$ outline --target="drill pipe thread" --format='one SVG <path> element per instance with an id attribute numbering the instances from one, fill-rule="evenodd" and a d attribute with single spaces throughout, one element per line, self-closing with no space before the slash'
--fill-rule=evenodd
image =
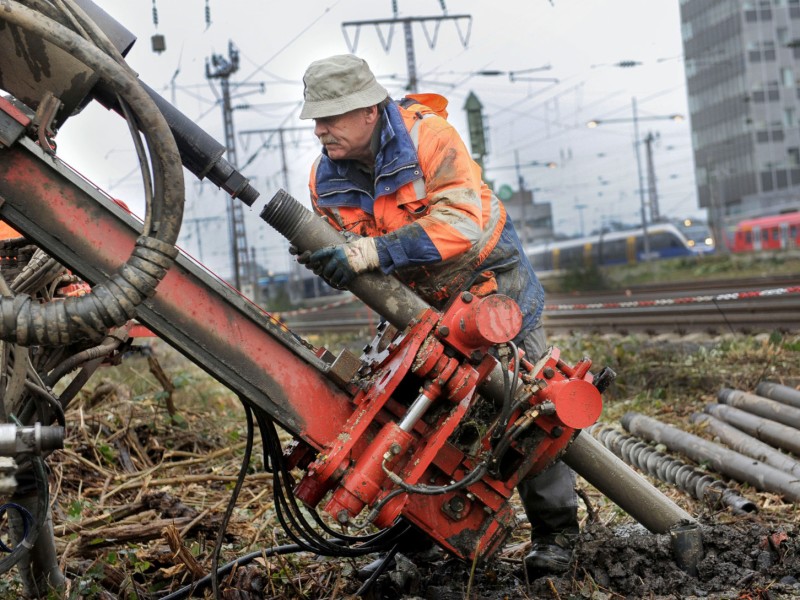
<path id="1" fill-rule="evenodd" d="M 284 190 L 280 189 L 273 197 L 270 202 L 265 205 L 260 214 L 261 218 L 275 229 L 289 241 L 294 241 L 298 234 L 307 223 L 314 218 L 314 214 L 306 208 Z"/>
<path id="2" fill-rule="evenodd" d="M 611 427 L 598 424 L 587 429 L 591 434 L 627 463 L 663 482 L 674 485 L 694 498 L 705 503 L 712 508 L 722 503 L 731 508 L 734 513 L 749 513 L 757 511 L 757 506 L 731 489 L 721 481 L 698 469 L 676 458 L 663 453 L 637 437 L 623 433 Z"/>

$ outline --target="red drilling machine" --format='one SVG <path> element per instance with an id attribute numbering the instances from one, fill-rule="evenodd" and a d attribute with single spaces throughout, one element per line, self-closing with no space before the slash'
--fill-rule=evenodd
<path id="1" fill-rule="evenodd" d="M 488 559 L 499 549 L 516 522 L 509 501 L 518 480 L 561 459 L 651 530 L 660 534 L 693 527 L 692 519 L 581 430 L 600 418 L 602 391 L 614 377 L 608 369 L 593 373 L 588 358 L 569 365 L 553 347 L 535 365 L 511 343 L 522 323 L 519 307 L 501 294 L 478 298 L 463 292 L 442 311 L 434 310 L 395 278 L 372 273 L 358 276 L 349 289 L 385 319 L 361 356 L 314 347 L 175 248 L 184 202 L 183 167 L 251 206 L 260 195 L 223 156 L 223 147 L 139 80 L 123 60 L 134 36 L 89 0 L 6 0 L 0 14 L 0 180 L 0 218 L 49 259 L 92 287 L 85 295 L 43 293 L 40 280 L 59 288 L 35 266 L 26 286 L 5 284 L 0 302 L 0 337 L 4 347 L 2 416 L 6 422 L 0 426 L 0 493 L 9 496 L 8 513 L 17 544 L 0 563 L 0 573 L 17 564 L 28 592 L 35 595 L 63 582 L 53 544 L 44 458 L 63 444 L 64 410 L 99 362 L 118 351 L 135 319 L 240 396 L 249 416 L 256 419 L 273 468 L 278 520 L 299 548 L 335 556 L 353 556 L 388 548 L 410 526 L 418 529 L 447 551 L 467 561 Z M 128 121 L 144 174 L 147 204 L 143 222 L 59 160 L 55 142 L 59 128 L 91 101 L 98 101 Z M 262 209 L 261 216 L 302 252 L 342 241 L 341 235 L 281 190 Z M 52 392 L 61 377 L 76 368 L 84 369 L 60 395 Z M 294 436 L 293 443 L 281 447 L 275 424 Z"/>

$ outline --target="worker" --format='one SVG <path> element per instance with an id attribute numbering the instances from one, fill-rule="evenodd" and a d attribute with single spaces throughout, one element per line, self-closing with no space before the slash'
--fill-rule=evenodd
<path id="1" fill-rule="evenodd" d="M 481 171 L 453 126 L 446 119 L 447 99 L 435 94 L 412 95 L 395 102 L 375 78 L 366 61 L 354 55 L 338 55 L 313 62 L 304 73 L 304 103 L 299 118 L 315 120 L 314 132 L 324 148 L 311 169 L 309 184 L 313 209 L 344 234 L 348 242 L 301 254 L 297 259 L 336 288 L 345 288 L 360 272 L 377 271 L 395 275 L 435 308 L 442 309 L 451 297 L 467 289 L 480 297 L 497 291 L 517 301 L 523 313 L 522 330 L 514 340 L 532 362 L 544 354 L 546 342 L 541 320 L 545 293 L 524 253 L 512 223 L 502 203 L 482 179 Z M 547 470 L 519 483 L 518 490 L 532 529 L 532 548 L 524 562 L 533 575 L 567 571 L 578 529 L 574 473 L 560 460 Z M 380 559 L 361 571 L 368 574 L 378 567 Z"/>

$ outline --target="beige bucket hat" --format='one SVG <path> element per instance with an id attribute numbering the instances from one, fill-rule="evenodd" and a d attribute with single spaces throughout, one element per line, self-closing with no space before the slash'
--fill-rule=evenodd
<path id="1" fill-rule="evenodd" d="M 377 82 L 366 61 L 352 54 L 333 56 L 313 62 L 307 69 L 304 75 L 304 102 L 300 115 L 300 119 L 313 119 L 340 115 L 356 109 L 378 104 L 389 96 L 387 90 Z"/>

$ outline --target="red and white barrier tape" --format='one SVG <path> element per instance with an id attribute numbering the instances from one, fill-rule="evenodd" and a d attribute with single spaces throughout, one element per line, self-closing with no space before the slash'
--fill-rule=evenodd
<path id="1" fill-rule="evenodd" d="M 759 297 L 777 296 L 800 293 L 800 286 L 791 286 L 793 287 L 778 288 L 756 291 L 727 293 L 723 294 L 649 300 L 597 303 L 554 304 L 545 306 L 545 311 L 622 308 L 665 306 L 682 304 L 738 300 Z"/>

